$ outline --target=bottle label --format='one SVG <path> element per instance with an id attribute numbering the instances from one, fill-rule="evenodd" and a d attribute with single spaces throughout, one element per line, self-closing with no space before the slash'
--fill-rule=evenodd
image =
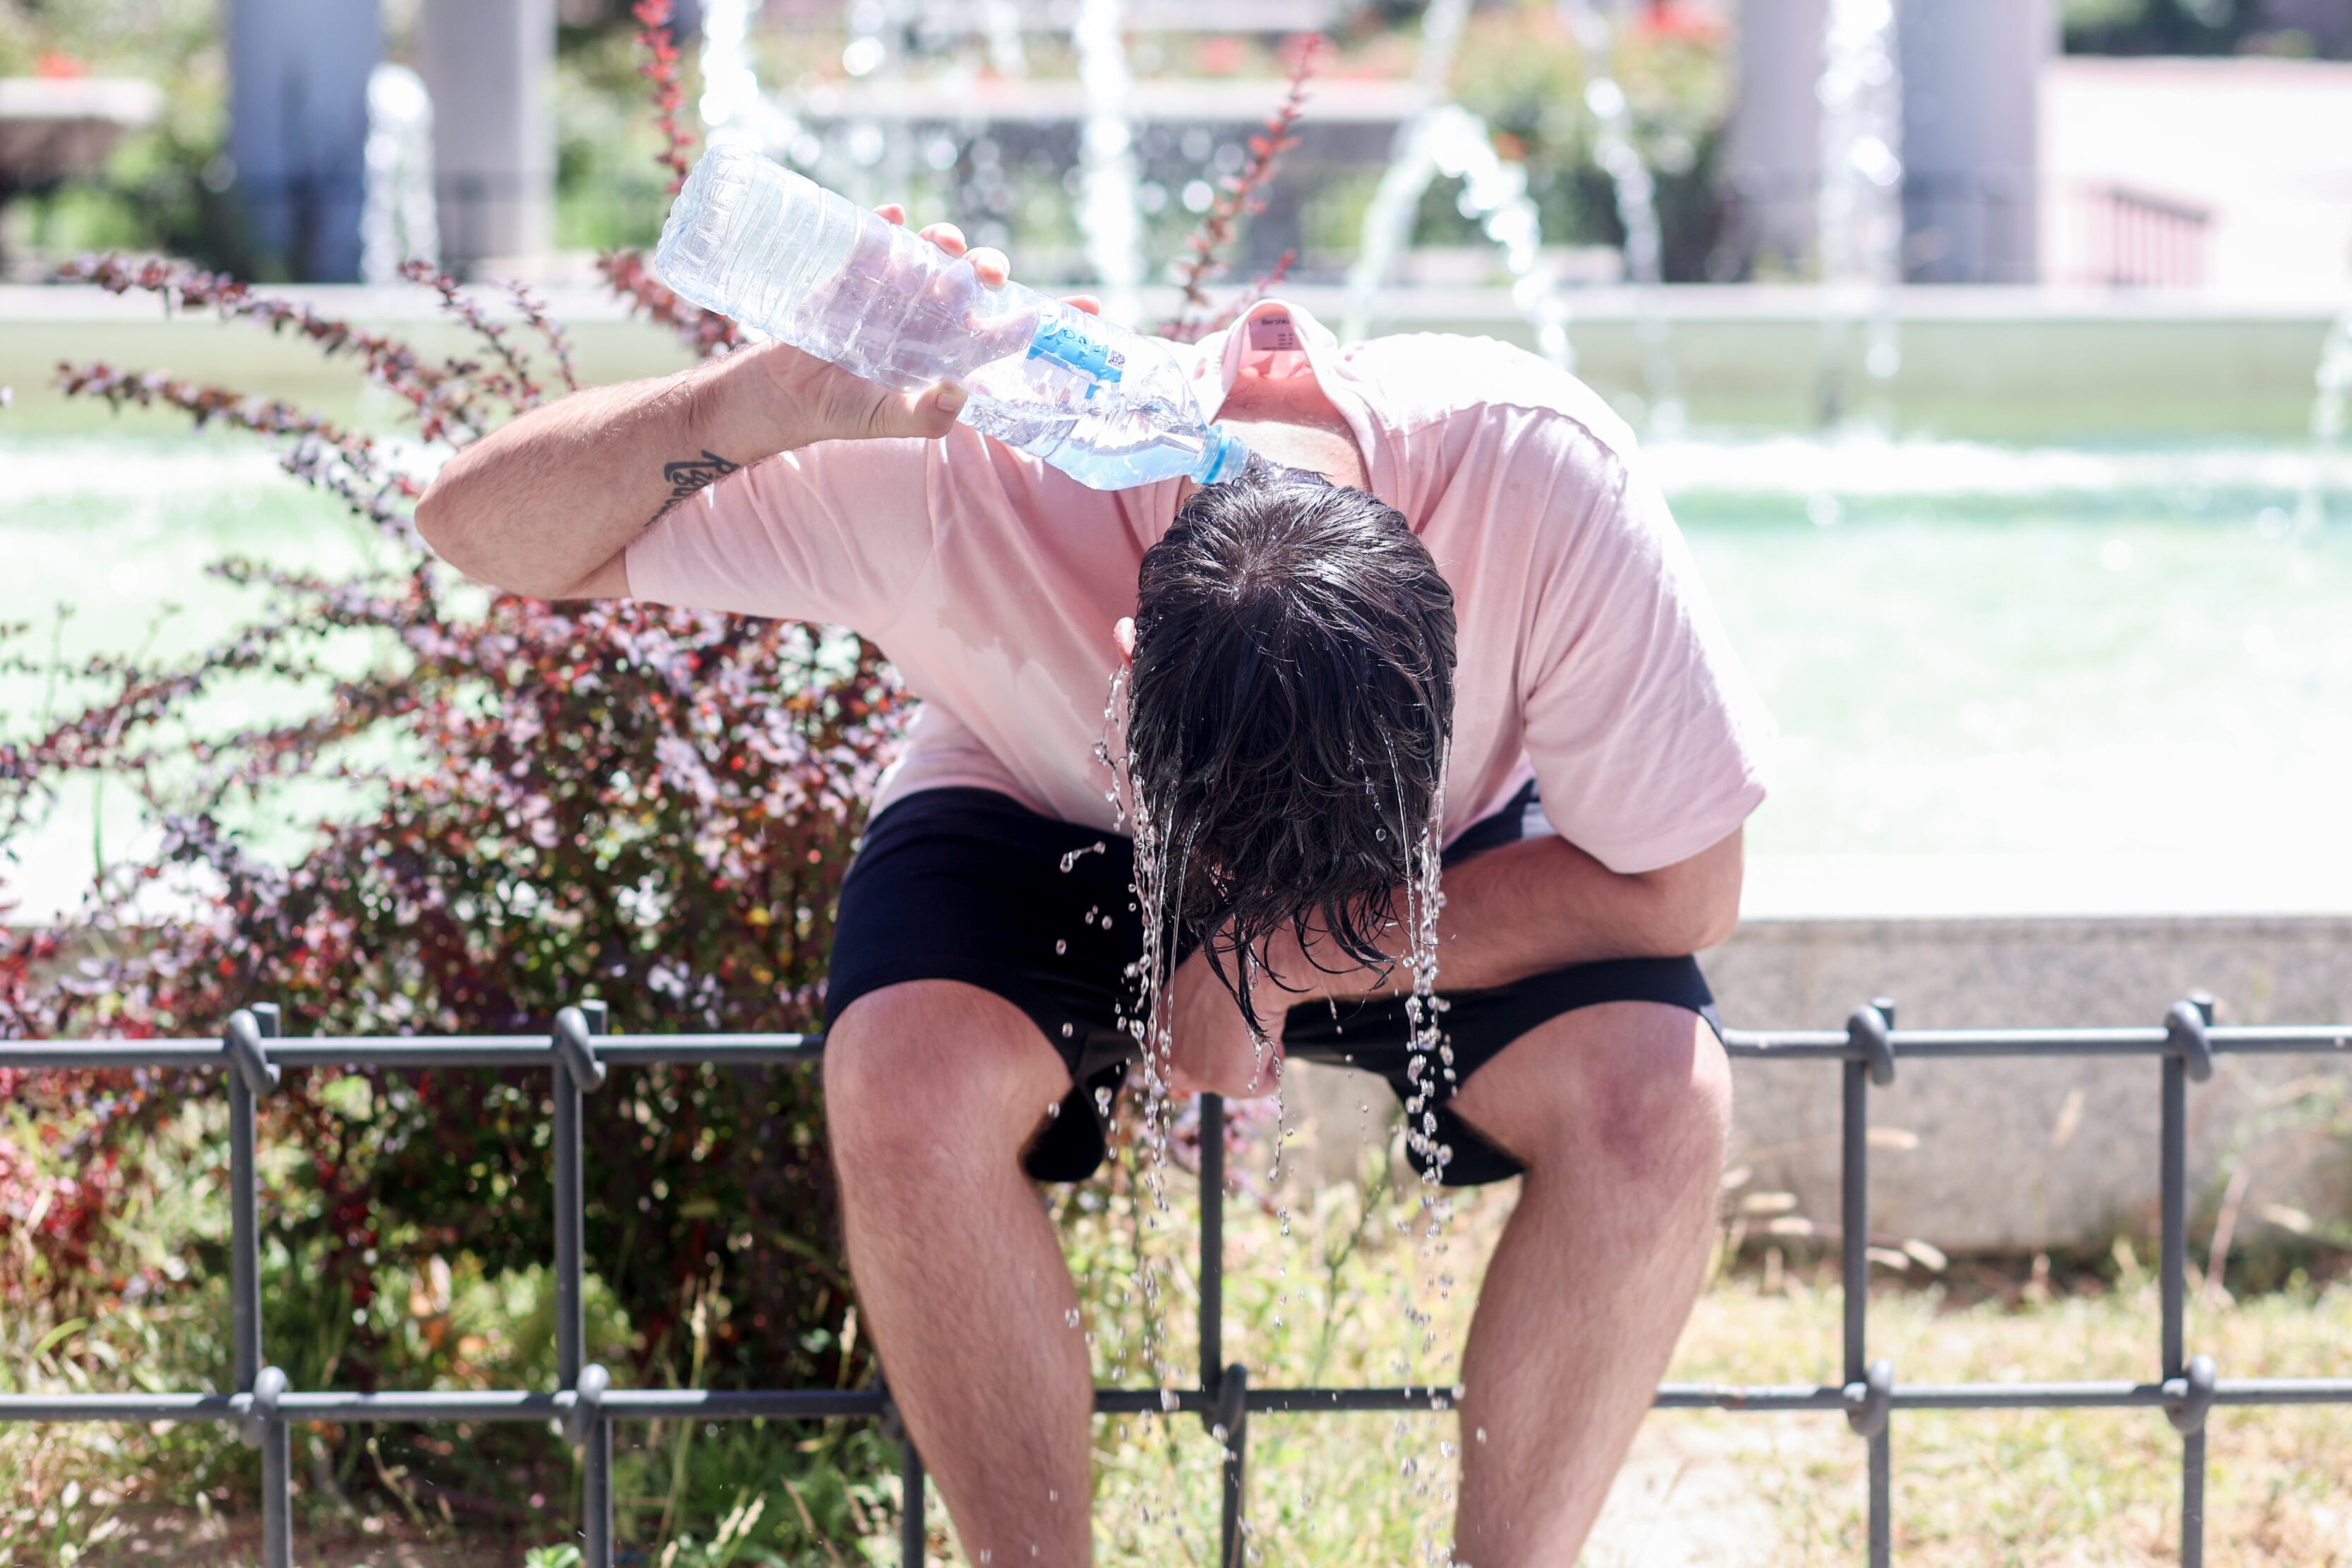
<path id="1" fill-rule="evenodd" d="M 1097 319 L 1075 310 L 1063 310 L 1046 317 L 1040 325 L 1028 351 L 1029 357 L 1043 359 L 1073 371 L 1098 384 L 1110 384 L 1121 380 L 1125 356 L 1113 347 Z"/>

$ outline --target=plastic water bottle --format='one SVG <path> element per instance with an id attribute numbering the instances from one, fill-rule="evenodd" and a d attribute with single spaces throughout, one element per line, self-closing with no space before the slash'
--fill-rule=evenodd
<path id="1" fill-rule="evenodd" d="M 656 254 L 656 271 L 676 294 L 884 385 L 906 392 L 953 378 L 970 394 L 959 417 L 987 435 L 1034 455 L 1096 489 L 1118 489 L 1186 475 L 1205 484 L 1238 476 L 1249 457 L 1241 441 L 1206 422 L 1185 373 L 1162 343 L 1014 284 L 985 287 L 968 262 L 761 156 L 723 143 L 704 153 L 674 203 Z"/>

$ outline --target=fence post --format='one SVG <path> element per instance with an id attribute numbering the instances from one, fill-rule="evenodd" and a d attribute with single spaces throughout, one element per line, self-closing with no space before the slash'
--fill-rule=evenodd
<path id="1" fill-rule="evenodd" d="M 1854 1052 L 1843 1062 L 1843 1089 L 1841 1188 L 1843 1341 L 1843 1375 L 1849 1423 L 1868 1444 L 1868 1547 L 1871 1568 L 1888 1568 L 1891 1562 L 1891 1442 L 1888 1402 L 1893 1382 L 1891 1365 L 1866 1361 L 1869 1207 L 1868 1089 L 1892 1083 L 1895 1068 L 1891 1036 L 1895 1003 L 1881 996 L 1849 1016 L 1848 1037 Z"/>
<path id="2" fill-rule="evenodd" d="M 900 1522 L 900 1546 L 902 1568 L 923 1568 L 927 1542 L 925 1473 L 920 1456 L 911 1438 L 902 1437 L 900 1444 L 902 1484 L 902 1506 Z"/>
<path id="3" fill-rule="evenodd" d="M 899 1448 L 902 1483 L 902 1497 L 899 1532 L 902 1568 L 922 1568 L 927 1541 L 925 1473 L 919 1452 L 905 1426 L 903 1417 L 889 1390 L 886 1368 L 877 1363 L 872 1373 L 872 1386 L 883 1398 L 877 1424 L 881 1436 Z"/>
<path id="4" fill-rule="evenodd" d="M 2199 1400 L 2185 1350 L 2187 1208 L 2187 1082 L 2210 1080 L 2214 1064 L 2209 1031 L 2215 1002 L 2200 994 L 2173 1005 L 2166 1019 L 2167 1051 L 2162 1062 L 2160 1148 L 2160 1215 L 2161 1374 L 2168 1394 L 2177 1383 L 2184 1392 L 2180 1405 L 2168 1410 L 2183 1438 L 2180 1561 L 2185 1568 L 2201 1568 L 2206 1413 L 2211 1399 L 2212 1364 L 2202 1356 L 2203 1398 Z"/>
<path id="5" fill-rule="evenodd" d="M 1206 1401 L 1213 1406 L 1222 1371 L 1222 1295 L 1224 1168 L 1224 1108 L 1222 1095 L 1205 1092 L 1200 1096 L 1200 1238 L 1199 1362 L 1201 1388 Z"/>
<path id="6" fill-rule="evenodd" d="M 264 1364 L 260 1295 L 261 1248 L 258 1216 L 257 1100 L 278 1085 L 281 1069 L 268 1061 L 265 1041 L 279 1037 L 283 1020 L 276 1004 L 260 1003 L 233 1013 L 223 1042 L 231 1068 L 228 1081 L 231 1154 L 233 1360 L 236 1387 L 252 1401 L 243 1430 L 246 1442 L 260 1449 L 264 1568 L 291 1568 L 290 1440 L 286 1424 L 276 1416 L 277 1396 L 287 1385 L 283 1373 Z"/>
<path id="7" fill-rule="evenodd" d="M 1203 1092 L 1200 1100 L 1200 1258 L 1199 1358 L 1201 1387 L 1205 1402 L 1202 1421 L 1222 1447 L 1221 1568 L 1238 1568 L 1244 1556 L 1246 1457 L 1247 1373 L 1243 1365 L 1223 1366 L 1222 1332 L 1223 1246 L 1225 1112 L 1222 1095 Z"/>
<path id="8" fill-rule="evenodd" d="M 592 1000 L 559 1011 L 552 1039 L 554 1205 L 558 1374 L 561 1387 L 572 1391 L 583 1414 L 575 1426 L 575 1441 L 583 1447 L 582 1531 L 584 1568 L 611 1568 L 613 1551 L 610 1426 L 601 1414 L 604 1370 L 584 1365 L 584 1178 L 583 1165 L 583 1095 L 603 1085 L 607 1069 L 594 1056 L 593 1037 L 608 1032 L 607 1005 Z M 583 1377 L 591 1369 L 597 1377 Z"/>

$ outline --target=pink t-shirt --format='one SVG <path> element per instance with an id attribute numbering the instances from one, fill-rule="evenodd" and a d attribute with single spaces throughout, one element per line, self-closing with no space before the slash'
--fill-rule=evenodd
<path id="1" fill-rule="evenodd" d="M 1458 625 L 1457 708 L 1446 810 L 1448 837 L 1500 807 L 1532 775 L 1555 829 L 1619 873 L 1652 870 L 1694 855 L 1730 834 L 1762 800 L 1769 721 L 1729 649 L 1661 495 L 1642 470 L 1629 430 L 1588 387 L 1537 356 L 1489 339 L 1417 333 L 1341 346 L 1298 307 L 1269 300 L 1228 331 L 1184 349 L 1211 416 L 1245 363 L 1275 374 L 1309 371 L 1356 435 L 1375 495 L 1403 512 L 1454 588 Z M 652 601 L 853 626 L 883 647 L 924 706 L 876 805 L 940 785 L 989 787 L 1061 820 L 1110 827 L 1109 774 L 1094 755 L 1117 658 L 1112 626 L 1135 611 L 1139 559 L 1173 521 L 1178 480 L 1106 494 L 960 425 L 945 440 L 823 442 L 749 466 L 684 501 L 627 549 L 632 593 Z"/>

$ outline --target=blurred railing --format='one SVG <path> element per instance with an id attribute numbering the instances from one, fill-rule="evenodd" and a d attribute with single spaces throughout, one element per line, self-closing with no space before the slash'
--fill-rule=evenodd
<path id="1" fill-rule="evenodd" d="M 2182 289 L 2201 287 L 2207 276 L 2206 250 L 2214 218 L 2210 208 L 2117 183 L 2086 187 L 2078 198 L 2084 226 L 2083 281 L 2107 287 Z"/>
<path id="2" fill-rule="evenodd" d="M 787 1034 L 609 1035 L 601 1002 L 562 1009 L 550 1037 L 281 1038 L 278 1009 L 263 1004 L 234 1014 L 222 1039 L 0 1042 L 0 1067 L 37 1069 L 183 1068 L 223 1073 L 230 1108 L 234 1393 L 0 1394 L 0 1421 L 231 1422 L 262 1455 L 263 1565 L 289 1568 L 293 1559 L 289 1428 L 293 1422 L 559 1421 L 582 1454 L 581 1537 L 586 1568 L 610 1568 L 613 1559 L 612 1426 L 617 1421 L 877 1418 L 900 1445 L 904 1493 L 900 1551 L 910 1568 L 924 1561 L 923 1466 L 884 1388 L 730 1391 L 617 1388 L 584 1354 L 583 1104 L 614 1069 L 664 1062 L 738 1066 L 818 1061 L 822 1037 Z M 1895 1031 L 1892 1001 L 1856 1008 L 1843 1030 L 1727 1032 L 1728 1053 L 1752 1061 L 1833 1060 L 1843 1063 L 1841 1256 L 1843 1289 L 1843 1382 L 1825 1385 L 1662 1384 L 1656 1408 L 1842 1413 L 1868 1451 L 1868 1562 L 1884 1568 L 1891 1556 L 1893 1413 L 1905 1410 L 2097 1408 L 2160 1409 L 2182 1438 L 2180 1563 L 2201 1565 L 2208 1416 L 2219 1405 L 2352 1405 L 2352 1377 L 2221 1378 L 2210 1358 L 2187 1354 L 2188 1085 L 2210 1078 L 2217 1057 L 2234 1054 L 2352 1056 L 2352 1026 L 2215 1027 L 2209 998 L 2177 1003 L 2160 1027 Z M 551 1073 L 558 1387 L 542 1391 L 376 1393 L 296 1390 L 265 1357 L 261 1329 L 261 1233 L 256 1111 L 287 1067 L 537 1067 Z M 2161 1115 L 2157 1158 L 2160 1208 L 2160 1325 L 2150 1380 L 1942 1384 L 1897 1382 L 1892 1363 L 1867 1355 L 1870 1089 L 1892 1082 L 1899 1060 L 2083 1056 L 2157 1058 Z M 1228 1566 L 1242 1563 L 1248 1416 L 1452 1408 L 1448 1386 L 1253 1388 L 1245 1366 L 1223 1363 L 1223 1105 L 1217 1096 L 1202 1097 L 1202 1205 L 1199 1383 L 1192 1388 L 1097 1388 L 1098 1414 L 1195 1414 L 1223 1446 L 1222 1553 Z"/>

